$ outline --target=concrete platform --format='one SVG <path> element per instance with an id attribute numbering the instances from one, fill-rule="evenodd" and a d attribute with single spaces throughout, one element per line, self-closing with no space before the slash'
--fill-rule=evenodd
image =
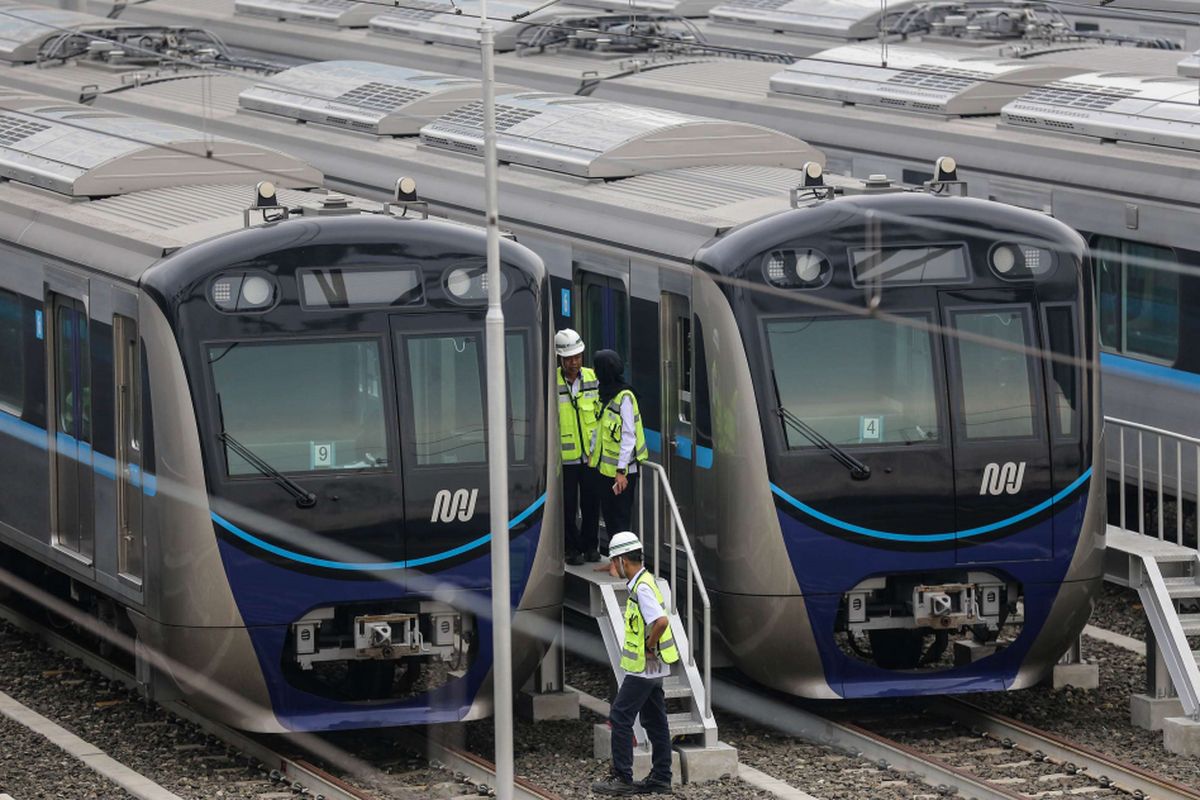
<path id="1" fill-rule="evenodd" d="M 1099 671 L 1098 664 L 1084 663 L 1076 664 L 1056 664 L 1053 669 L 1052 680 L 1053 689 L 1074 688 L 1089 690 L 1096 690 L 1099 685 Z"/>
<path id="2" fill-rule="evenodd" d="M 580 718 L 580 702 L 579 695 L 572 691 L 541 693 L 522 691 L 517 697 L 516 712 L 521 718 L 536 722 L 552 720 L 574 720 Z"/>
<path id="3" fill-rule="evenodd" d="M 1176 697 L 1157 698 L 1144 694 L 1135 694 L 1130 697 L 1130 713 L 1131 723 L 1135 726 L 1146 730 L 1155 731 L 1163 729 L 1164 720 L 1170 717 L 1183 717 L 1183 710 L 1181 701 Z"/>
<path id="4" fill-rule="evenodd" d="M 1200 721 L 1187 717 L 1170 717 L 1163 720 L 1163 736 L 1165 749 L 1176 754 L 1194 757 L 1200 755 Z"/>
<path id="5" fill-rule="evenodd" d="M 683 783 L 701 783 L 719 780 L 727 776 L 738 776 L 738 752 L 736 748 L 721 742 L 711 747 L 686 744 L 676 745 L 674 749 L 681 760 Z"/>

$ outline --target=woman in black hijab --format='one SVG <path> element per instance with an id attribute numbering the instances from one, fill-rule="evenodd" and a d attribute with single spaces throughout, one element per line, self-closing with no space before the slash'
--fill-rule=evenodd
<path id="1" fill-rule="evenodd" d="M 620 355 L 611 350 L 601 350 L 593 356 L 593 365 L 599 385 L 600 419 L 595 431 L 596 440 L 591 449 L 591 465 L 597 468 L 594 478 L 599 482 L 601 509 L 608 537 L 631 529 L 632 509 L 637 479 L 638 463 L 648 458 L 636 396 L 624 377 L 624 364 Z"/>

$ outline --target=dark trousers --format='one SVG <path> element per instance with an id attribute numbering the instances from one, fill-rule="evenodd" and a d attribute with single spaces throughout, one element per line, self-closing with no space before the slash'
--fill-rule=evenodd
<path id="1" fill-rule="evenodd" d="M 626 674 L 610 709 L 612 764 L 612 773 L 627 780 L 632 780 L 633 757 L 633 723 L 639 715 L 652 747 L 652 766 L 647 781 L 670 784 L 672 759 L 667 713 L 662 679 L 648 679 Z"/>
<path id="2" fill-rule="evenodd" d="M 599 486 L 596 479 L 598 471 L 584 464 L 563 465 L 564 513 L 564 524 L 566 549 L 568 554 L 577 553 L 585 554 L 598 549 L 598 532 L 600 512 Z M 577 514 L 582 514 L 582 527 L 577 522 Z"/>
<path id="3" fill-rule="evenodd" d="M 608 536 L 612 536 L 618 532 L 632 530 L 632 512 L 637 490 L 638 473 L 627 474 L 628 486 L 620 495 L 613 494 L 613 479 L 602 475 L 596 470 L 599 483 L 600 504 Z"/>

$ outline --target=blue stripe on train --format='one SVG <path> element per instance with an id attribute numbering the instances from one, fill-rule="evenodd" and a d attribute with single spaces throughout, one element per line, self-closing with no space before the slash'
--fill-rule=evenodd
<path id="1" fill-rule="evenodd" d="M 993 523 L 965 530 L 930 534 L 909 534 L 881 531 L 846 522 L 830 516 L 798 500 L 773 483 L 771 485 L 772 492 L 787 503 L 808 515 L 826 523 L 853 533 L 879 539 L 907 542 L 931 542 L 963 539 L 999 530 L 1016 524 L 1040 513 L 1063 501 L 1087 481 L 1091 477 L 1093 470 L 1089 467 L 1084 473 L 1067 487 L 1052 497 L 1023 512 Z"/>

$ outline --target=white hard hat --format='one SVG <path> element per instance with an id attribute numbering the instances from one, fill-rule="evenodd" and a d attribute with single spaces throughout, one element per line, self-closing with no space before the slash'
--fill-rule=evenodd
<path id="1" fill-rule="evenodd" d="M 557 332 L 555 336 L 555 348 L 557 356 L 562 357 L 567 357 L 576 355 L 581 353 L 585 350 L 585 345 L 582 339 L 576 331 L 568 328 Z"/>
<path id="2" fill-rule="evenodd" d="M 611 537 L 608 548 L 608 555 L 610 559 L 630 552 L 637 551 L 642 549 L 642 545 L 637 535 L 630 531 L 623 531 L 617 533 Z"/>

